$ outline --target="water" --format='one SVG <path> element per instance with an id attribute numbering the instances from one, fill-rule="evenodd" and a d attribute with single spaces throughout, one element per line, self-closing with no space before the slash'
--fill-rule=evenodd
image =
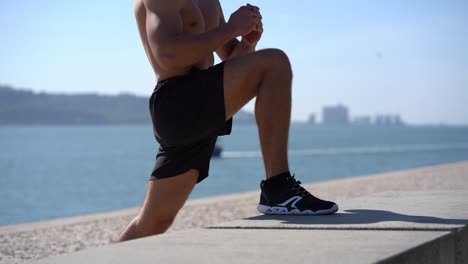
<path id="1" fill-rule="evenodd" d="M 0 127 L 0 225 L 15 224 L 140 206 L 144 199 L 148 180 L 157 148 L 150 125 L 132 126 L 24 126 Z M 302 125 L 292 125 L 290 132 L 290 160 L 291 170 L 302 182 L 314 182 L 459 161 L 468 160 L 468 127 L 322 127 Z M 264 176 L 263 164 L 259 150 L 258 134 L 255 125 L 235 126 L 231 136 L 221 138 L 225 151 L 222 159 L 211 160 L 210 176 L 195 188 L 190 199 L 258 189 L 259 182 Z"/>

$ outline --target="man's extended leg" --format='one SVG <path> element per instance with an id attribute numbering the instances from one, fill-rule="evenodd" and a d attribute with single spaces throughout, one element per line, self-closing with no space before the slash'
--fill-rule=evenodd
<path id="1" fill-rule="evenodd" d="M 170 227 L 178 212 L 182 207 L 192 191 L 197 181 L 199 173 L 197 170 L 191 170 L 183 174 L 171 178 L 149 181 L 147 193 L 143 207 L 138 215 L 120 235 L 115 242 L 119 242 L 164 233 Z"/>

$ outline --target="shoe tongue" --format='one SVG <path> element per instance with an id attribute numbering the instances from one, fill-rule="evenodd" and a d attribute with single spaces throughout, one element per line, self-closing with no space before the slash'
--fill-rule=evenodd
<path id="1" fill-rule="evenodd" d="M 291 188 L 291 183 L 290 179 L 291 177 L 290 175 L 286 175 L 282 174 L 284 175 L 279 175 L 268 178 L 265 182 L 265 185 L 270 189 L 279 191 Z"/>

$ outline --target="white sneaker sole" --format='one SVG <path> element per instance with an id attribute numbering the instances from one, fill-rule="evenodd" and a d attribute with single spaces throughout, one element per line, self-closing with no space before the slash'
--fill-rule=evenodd
<path id="1" fill-rule="evenodd" d="M 272 215 L 321 215 L 332 214 L 338 211 L 338 205 L 335 204 L 334 206 L 329 209 L 316 211 L 308 210 L 301 211 L 298 209 L 294 209 L 290 211 L 285 207 L 276 206 L 272 207 L 264 205 L 258 204 L 257 209 L 260 213 Z"/>

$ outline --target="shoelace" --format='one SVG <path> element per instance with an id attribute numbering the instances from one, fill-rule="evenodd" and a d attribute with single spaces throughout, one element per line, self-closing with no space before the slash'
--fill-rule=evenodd
<path id="1" fill-rule="evenodd" d="M 292 177 L 287 177 L 288 182 L 292 185 L 292 190 L 298 194 L 299 196 L 304 197 L 311 195 L 307 190 L 300 185 L 301 183 L 302 185 L 301 181 L 299 181 L 295 179 L 295 175 L 290 176 Z"/>

